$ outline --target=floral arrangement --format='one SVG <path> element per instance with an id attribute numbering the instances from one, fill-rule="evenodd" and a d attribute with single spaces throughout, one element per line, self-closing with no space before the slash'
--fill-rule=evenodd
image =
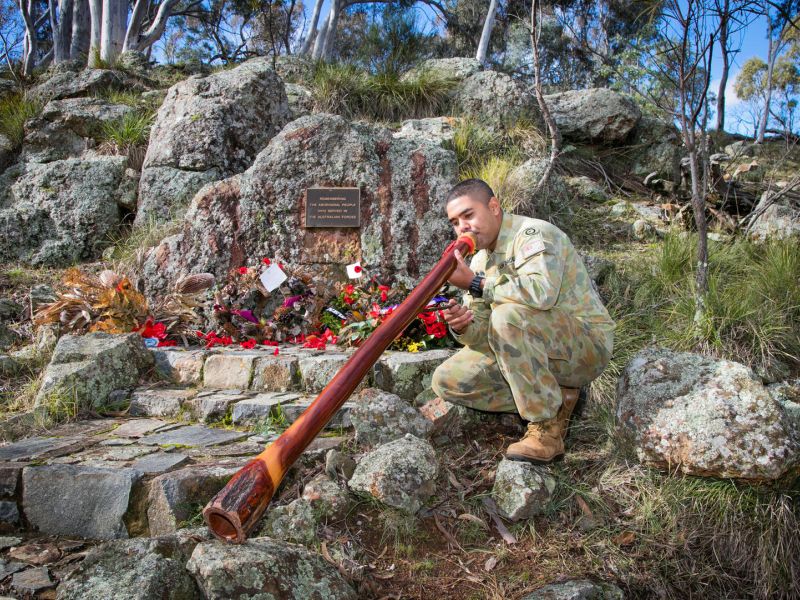
<path id="1" fill-rule="evenodd" d="M 262 258 L 257 264 L 231 269 L 224 283 L 215 285 L 214 277 L 207 273 L 181 277 L 168 294 L 149 305 L 145 298 L 125 276 L 106 270 L 95 276 L 71 268 L 62 279 L 65 289 L 54 302 L 36 313 L 36 324 L 59 323 L 69 332 L 105 331 L 114 333 L 139 332 L 149 346 L 175 346 L 180 339 L 185 345 L 193 338 L 206 347 L 237 345 L 248 350 L 260 346 L 274 347 L 274 355 L 279 353 L 278 344 L 290 343 L 323 350 L 330 344 L 357 346 L 385 320 L 407 296 L 408 290 L 402 285 L 386 286 L 374 277 L 368 278 L 359 265 L 354 267 L 361 277 L 348 283 L 322 281 L 303 268 L 291 268 L 271 258 Z M 425 349 L 452 345 L 440 308 L 448 299 L 439 295 L 389 347 L 414 352 Z M 275 289 L 268 291 L 261 280 L 269 268 L 275 271 L 275 264 L 286 279 Z"/>

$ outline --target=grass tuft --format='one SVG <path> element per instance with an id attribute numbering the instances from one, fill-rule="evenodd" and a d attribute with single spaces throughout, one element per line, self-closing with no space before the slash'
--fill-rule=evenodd
<path id="1" fill-rule="evenodd" d="M 312 93 L 317 111 L 337 113 L 349 118 L 362 118 L 379 121 L 397 121 L 410 118 L 419 118 L 438 115 L 447 111 L 451 92 L 456 84 L 455 80 L 440 77 L 433 73 L 423 71 L 413 77 L 403 78 L 397 73 L 368 74 L 350 65 L 321 63 L 316 66 L 311 83 Z"/>
<path id="2" fill-rule="evenodd" d="M 0 133 L 8 138 L 15 147 L 19 147 L 22 143 L 24 136 L 24 125 L 26 121 L 39 115 L 43 107 L 42 101 L 30 98 L 25 93 L 17 93 L 6 97 L 0 100 Z"/>

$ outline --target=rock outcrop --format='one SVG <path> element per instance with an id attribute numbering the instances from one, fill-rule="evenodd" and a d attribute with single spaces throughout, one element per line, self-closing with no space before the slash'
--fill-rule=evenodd
<path id="1" fill-rule="evenodd" d="M 290 115 L 283 83 L 271 68 L 270 60 L 256 57 L 235 68 L 204 77 L 194 76 L 170 88 L 153 125 L 142 171 L 137 222 L 143 223 L 152 217 L 163 220 L 171 216 L 174 211 L 183 209 L 197 191 L 206 183 L 239 173 L 248 168 L 257 154 L 288 120 Z"/>
<path id="2" fill-rule="evenodd" d="M 185 568 L 186 564 L 199 541 L 205 541 L 209 535 L 203 530 L 195 530 L 174 535 L 155 538 L 141 538 L 108 542 L 92 549 L 78 567 L 67 576 L 57 590 L 59 600 L 105 600 L 111 598 L 119 600 L 148 600 L 152 598 L 160 598 L 166 600 L 193 600 L 201 595 L 193 578 Z"/>
<path id="3" fill-rule="evenodd" d="M 741 364 L 690 353 L 679 353 L 664 349 L 647 348 L 636 355 L 626 367 L 618 383 L 616 413 L 621 426 L 632 438 L 637 455 L 643 463 L 662 468 L 677 469 L 687 474 L 759 481 L 777 479 L 794 469 L 800 458 L 800 445 L 784 408 L 748 368 Z"/>
<path id="4" fill-rule="evenodd" d="M 45 266 L 61 266 L 99 258 L 104 248 L 111 244 L 111 235 L 119 226 L 125 208 L 135 201 L 136 179 L 129 175 L 126 168 L 127 158 L 120 156 L 108 156 L 85 160 L 73 158 L 40 164 L 33 163 L 9 168 L 2 177 L 14 175 L 17 179 L 5 189 L 0 189 L 0 230 L 4 231 L 0 239 L 0 259 L 22 261 Z"/>
<path id="5" fill-rule="evenodd" d="M 276 600 L 355 600 L 358 596 L 336 569 L 320 556 L 300 546 L 272 540 L 268 538 L 254 538 L 241 545 L 231 545 L 218 542 L 203 542 L 196 547 L 187 566 L 188 570 L 194 575 L 202 591 L 203 597 L 209 600 L 224 600 L 232 598 L 272 598 Z"/>
<path id="6" fill-rule="evenodd" d="M 440 201 L 456 178 L 455 154 L 427 140 L 394 139 L 390 131 L 378 126 L 350 122 L 336 115 L 316 114 L 291 122 L 272 140 L 246 172 L 205 188 L 194 198 L 178 235 L 167 238 L 149 253 L 144 269 L 147 291 L 161 290 L 184 273 L 207 271 L 224 281 L 230 269 L 268 257 L 284 259 L 293 265 L 309 267 L 318 274 L 342 269 L 342 265 L 359 259 L 365 269 L 387 281 L 391 276 L 412 284 L 435 264 L 452 234 L 442 215 Z M 305 189 L 315 186 L 358 187 L 361 191 L 361 228 L 305 228 Z"/>
<path id="7" fill-rule="evenodd" d="M 464 79 L 453 91 L 453 109 L 456 114 L 476 119 L 483 125 L 498 127 L 514 123 L 522 119 L 533 120 L 537 113 L 537 106 L 534 98 L 520 82 L 503 73 L 495 71 L 479 71 Z"/>
<path id="8" fill-rule="evenodd" d="M 641 112 L 633 100 L 623 94 L 604 88 L 594 88 L 583 90 L 574 90 L 545 96 L 546 101 L 563 137 L 570 141 L 613 144 L 624 141 L 639 123 Z"/>
<path id="9" fill-rule="evenodd" d="M 97 332 L 84 335 L 65 335 L 59 339 L 50 363 L 45 371 L 42 384 L 36 399 L 36 407 L 50 411 L 71 410 L 77 411 L 87 409 L 104 410 L 113 391 L 133 389 L 137 384 L 143 371 L 153 365 L 153 357 L 146 348 L 140 335 L 136 333 L 117 335 Z"/>
<path id="10" fill-rule="evenodd" d="M 110 103 L 98 98 L 70 98 L 72 99 L 54 100 L 46 104 L 40 116 L 26 122 L 24 139 L 21 154 L 21 161 L 42 163 L 79 157 L 89 148 L 94 146 L 95 140 L 103 135 L 104 126 L 119 120 L 135 111 L 131 106 Z"/>

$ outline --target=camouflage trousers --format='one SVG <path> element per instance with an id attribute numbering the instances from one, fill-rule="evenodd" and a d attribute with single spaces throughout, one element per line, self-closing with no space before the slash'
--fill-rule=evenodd
<path id="1" fill-rule="evenodd" d="M 559 309 L 539 310 L 517 304 L 502 304 L 494 307 L 490 316 L 486 343 L 463 348 L 436 369 L 432 382 L 433 391 L 444 400 L 483 411 L 500 412 L 518 412 L 521 417 L 532 422 L 554 418 L 561 404 L 560 386 L 576 388 L 586 385 L 600 375 L 610 359 L 613 342 L 613 332 L 596 329 Z"/>

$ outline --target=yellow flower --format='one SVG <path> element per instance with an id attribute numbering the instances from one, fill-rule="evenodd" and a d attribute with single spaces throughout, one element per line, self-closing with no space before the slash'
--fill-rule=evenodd
<path id="1" fill-rule="evenodd" d="M 420 344 L 416 343 L 410 343 L 408 346 L 408 351 L 414 353 L 418 352 Z"/>

